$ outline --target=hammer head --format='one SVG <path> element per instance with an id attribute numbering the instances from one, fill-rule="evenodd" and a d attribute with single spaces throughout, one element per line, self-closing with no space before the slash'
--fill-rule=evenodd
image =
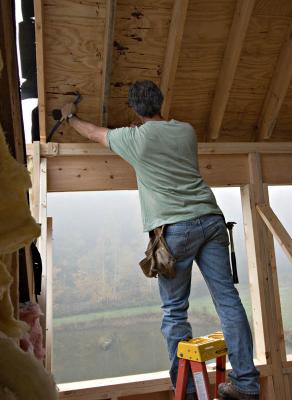
<path id="1" fill-rule="evenodd" d="M 237 222 L 228 222 L 227 221 L 226 226 L 228 230 L 232 230 L 234 226 L 236 223 Z"/>

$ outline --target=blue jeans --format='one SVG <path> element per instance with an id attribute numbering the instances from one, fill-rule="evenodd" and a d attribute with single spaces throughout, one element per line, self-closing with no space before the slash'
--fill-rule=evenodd
<path id="1" fill-rule="evenodd" d="M 163 312 L 163 319 L 161 329 L 167 343 L 171 364 L 170 375 L 173 386 L 175 387 L 178 369 L 177 346 L 179 341 L 192 337 L 192 329 L 188 319 L 189 298 L 191 285 L 192 264 L 195 260 L 208 286 L 212 299 L 221 322 L 222 329 L 228 349 L 228 357 L 233 369 L 229 374 L 230 380 L 239 391 L 249 394 L 259 394 L 259 373 L 253 364 L 253 350 L 252 337 L 247 317 L 237 290 L 234 285 L 231 273 L 228 246 L 229 240 L 223 216 L 219 215 L 207 215 L 195 219 L 168 225 L 165 230 L 165 239 L 172 253 L 177 259 L 176 267 L 177 271 L 175 279 L 169 279 L 159 276 L 159 287 Z M 196 392 L 191 375 L 188 380 L 187 393 Z"/>

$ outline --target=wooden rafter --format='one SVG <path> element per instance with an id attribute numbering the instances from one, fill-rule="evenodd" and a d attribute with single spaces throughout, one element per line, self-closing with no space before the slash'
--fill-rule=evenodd
<path id="1" fill-rule="evenodd" d="M 44 21 L 43 0 L 34 0 L 35 26 L 36 48 L 37 74 L 38 97 L 39 119 L 40 141 L 44 143 L 46 142 L 46 103 L 45 80 L 45 70 L 44 47 Z"/>
<path id="2" fill-rule="evenodd" d="M 106 3 L 105 31 L 104 36 L 104 49 L 103 58 L 102 77 L 100 109 L 100 126 L 107 126 L 108 120 L 108 101 L 110 93 L 110 85 L 112 66 L 113 37 L 114 33 L 114 29 L 116 6 L 117 0 L 108 0 Z"/>
<path id="3" fill-rule="evenodd" d="M 165 119 L 168 119 L 171 103 L 175 78 L 183 35 L 189 0 L 175 0 L 174 3 L 168 38 L 166 52 L 161 80 L 160 87 L 164 96 L 164 101 L 162 109 L 162 114 Z"/>
<path id="4" fill-rule="evenodd" d="M 238 0 L 226 48 L 220 73 L 218 79 L 211 111 L 208 129 L 207 138 L 210 140 L 216 140 L 219 136 L 230 92 L 239 60 L 249 23 L 253 10 L 255 4 L 255 0 Z"/>
<path id="5" fill-rule="evenodd" d="M 282 105 L 290 84 L 292 77 L 292 24 L 291 24 L 285 41 L 282 47 L 267 95 L 265 99 L 263 108 L 259 119 L 258 126 L 259 133 L 258 138 L 260 140 L 266 140 L 271 137 Z"/>
<path id="6" fill-rule="evenodd" d="M 268 204 L 258 204 L 256 208 L 268 228 L 277 240 L 285 253 L 292 262 L 292 239 L 272 209 Z"/>

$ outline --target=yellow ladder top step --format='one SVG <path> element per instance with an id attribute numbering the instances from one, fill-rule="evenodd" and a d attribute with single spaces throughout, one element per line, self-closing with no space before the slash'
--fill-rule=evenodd
<path id="1" fill-rule="evenodd" d="M 187 341 L 183 341 L 179 342 L 177 352 L 177 357 L 193 361 L 197 361 L 202 362 L 210 360 L 218 357 L 227 354 L 227 349 L 223 334 L 220 330 L 206 336 L 203 336 L 191 339 Z"/>

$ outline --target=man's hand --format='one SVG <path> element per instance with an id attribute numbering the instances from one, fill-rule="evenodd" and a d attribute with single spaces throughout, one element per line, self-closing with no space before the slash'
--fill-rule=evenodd
<path id="1" fill-rule="evenodd" d="M 75 104 L 71 102 L 72 103 L 66 103 L 61 109 L 63 119 L 65 119 L 65 121 L 70 114 L 75 114 L 76 112 L 76 108 Z"/>

